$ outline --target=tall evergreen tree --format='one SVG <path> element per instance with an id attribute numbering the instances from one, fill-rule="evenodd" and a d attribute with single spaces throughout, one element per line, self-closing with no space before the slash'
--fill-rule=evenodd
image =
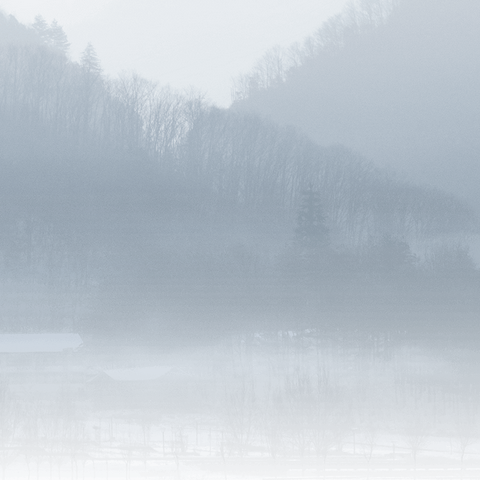
<path id="1" fill-rule="evenodd" d="M 302 194 L 301 202 L 297 212 L 297 216 L 296 220 L 297 226 L 295 231 L 297 244 L 303 253 L 318 253 L 325 250 L 329 244 L 329 233 L 318 193 L 314 190 L 312 184 Z"/>
<path id="2" fill-rule="evenodd" d="M 57 20 L 53 20 L 48 31 L 50 42 L 52 46 L 62 51 L 66 54 L 68 52 L 70 45 L 68 38 L 64 31 L 62 26 L 58 24 Z"/>
<path id="3" fill-rule="evenodd" d="M 50 38 L 49 27 L 46 21 L 43 16 L 39 15 L 37 15 L 33 24 L 32 25 L 33 30 L 37 33 L 37 34 L 45 43 L 49 43 Z"/>
<path id="4" fill-rule="evenodd" d="M 102 74 L 102 68 L 97 54 L 92 44 L 89 42 L 87 46 L 81 55 L 81 65 L 85 73 L 92 75 L 96 77 Z"/>

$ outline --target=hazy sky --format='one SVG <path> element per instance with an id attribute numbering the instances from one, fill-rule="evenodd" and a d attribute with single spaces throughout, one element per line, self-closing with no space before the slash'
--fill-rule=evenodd
<path id="1" fill-rule="evenodd" d="M 179 88 L 194 86 L 207 93 L 208 97 L 221 105 L 228 105 L 230 98 L 231 79 L 240 73 L 249 71 L 256 61 L 266 50 L 275 45 L 287 46 L 296 41 L 300 41 L 320 26 L 325 19 L 341 10 L 348 0 L 0 0 L 0 7 L 24 23 L 32 23 L 35 15 L 40 14 L 50 23 L 55 17 L 64 28 L 72 45 L 72 54 L 75 59 L 89 41 L 93 43 L 107 73 L 115 74 L 123 70 L 133 70 L 150 79 Z"/>

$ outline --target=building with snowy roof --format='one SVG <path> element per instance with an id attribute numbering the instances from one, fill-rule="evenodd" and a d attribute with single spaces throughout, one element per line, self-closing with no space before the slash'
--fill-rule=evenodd
<path id="1" fill-rule="evenodd" d="M 76 390 L 83 388 L 90 374 L 84 365 L 81 349 L 83 342 L 79 334 L 49 333 L 42 334 L 0 334 L 0 379 L 3 385 L 11 391 L 18 393 L 39 393 L 43 392 L 48 393 L 61 389 Z"/>

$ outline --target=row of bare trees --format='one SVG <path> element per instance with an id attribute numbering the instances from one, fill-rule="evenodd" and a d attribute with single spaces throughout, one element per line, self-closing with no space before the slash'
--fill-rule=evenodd
<path id="1" fill-rule="evenodd" d="M 62 317 L 72 317 L 71 310 L 81 311 L 84 297 L 93 298 L 99 285 L 111 294 L 109 282 L 119 284 L 128 292 L 137 291 L 146 282 L 167 289 L 169 285 L 193 282 L 204 285 L 229 275 L 240 281 L 259 277 L 257 267 L 274 264 L 271 245 L 282 245 L 291 240 L 302 193 L 309 188 L 318 193 L 333 249 L 341 245 L 350 251 L 369 244 L 378 245 L 386 235 L 407 242 L 437 240 L 445 236 L 461 239 L 475 228 L 475 219 L 470 209 L 457 198 L 436 190 L 403 182 L 343 147 L 322 148 L 292 128 L 280 126 L 258 116 L 212 107 L 197 92 L 177 92 L 132 74 L 113 79 L 104 75 L 94 48 L 89 44 L 77 64 L 69 59 L 64 50 L 44 42 L 0 44 L 0 161 L 3 173 L 0 182 L 0 247 L 3 274 L 17 282 L 47 286 L 57 298 L 74 298 L 75 308 L 60 307 Z M 252 232 L 268 232 L 268 253 L 261 260 L 251 246 Z M 244 228 L 245 237 L 231 235 L 227 246 L 224 235 L 229 228 Z M 230 244 L 246 243 L 243 255 Z"/>
<path id="2" fill-rule="evenodd" d="M 279 456 L 297 455 L 301 458 L 302 476 L 305 472 L 306 456 L 313 450 L 316 458 L 317 472 L 324 472 L 328 455 L 333 451 L 341 452 L 343 443 L 357 432 L 357 453 L 363 456 L 370 469 L 375 460 L 375 450 L 382 445 L 382 437 L 388 434 L 388 428 L 377 405 L 371 404 L 369 417 L 359 424 L 355 414 L 355 403 L 352 390 L 340 387 L 324 373 L 314 376 L 298 370 L 285 378 L 281 385 L 263 388 L 263 395 L 257 392 L 261 389 L 247 376 L 240 377 L 225 388 L 219 408 L 219 419 L 222 430 L 222 440 L 219 447 L 224 464 L 230 454 L 237 453 L 242 463 L 253 445 L 262 445 L 270 456 L 274 466 Z M 394 438 L 399 439 L 394 443 L 393 460 L 395 462 L 395 446 L 408 451 L 416 474 L 418 455 L 429 447 L 433 432 L 431 425 L 421 412 L 410 409 L 400 409 L 396 414 Z M 465 455 L 468 447 L 480 441 L 480 433 L 474 416 L 468 408 L 462 407 L 452 417 L 450 436 L 458 453 L 463 474 Z"/>
<path id="3" fill-rule="evenodd" d="M 206 193 L 196 205 L 204 209 L 243 208 L 260 215 L 292 220 L 301 193 L 310 185 L 319 191 L 332 234 L 340 243 L 358 245 L 367 239 L 387 233 L 413 239 L 465 231 L 472 227 L 472 214 L 459 200 L 444 193 L 397 180 L 351 152 L 340 148 L 321 148 L 291 128 L 277 126 L 254 115 L 224 111 L 208 106 L 197 93 L 182 94 L 148 81 L 135 74 L 112 80 L 104 77 L 93 47 L 87 46 L 80 64 L 69 61 L 62 51 L 43 45 L 9 45 L 0 49 L 0 103 L 4 123 L 41 135 L 44 131 L 53 139 L 64 139 L 60 150 L 50 146 L 44 154 L 63 163 L 92 165 L 87 156 L 92 155 L 107 168 L 107 176 L 122 167 L 119 158 L 127 158 L 133 169 L 145 169 L 143 158 L 164 174 L 173 174 L 192 194 L 196 188 Z M 24 168 L 35 168 L 38 145 L 31 145 L 31 150 L 25 153 L 33 164 Z M 6 162 L 14 153 L 2 156 Z"/>
<path id="4" fill-rule="evenodd" d="M 268 387 L 262 396 L 258 396 L 254 382 L 244 377 L 225 390 L 220 410 L 220 419 L 225 429 L 224 443 L 232 450 L 237 452 L 242 460 L 254 441 L 260 440 L 266 447 L 273 461 L 279 456 L 291 451 L 300 455 L 303 472 L 305 468 L 305 456 L 312 446 L 317 459 L 318 468 L 325 464 L 328 455 L 334 447 L 341 448 L 353 425 L 352 405 L 343 388 L 331 382 L 327 374 L 321 373 L 314 378 L 307 374 L 298 371 L 284 379 L 283 385 Z"/>
<path id="5" fill-rule="evenodd" d="M 138 478 L 131 473 L 132 465 L 143 474 L 149 464 L 156 464 L 160 451 L 164 460 L 178 455 L 187 440 L 182 433 L 182 424 L 169 425 L 169 437 L 165 436 L 166 427 L 150 414 L 149 421 L 140 421 L 142 428 L 133 424 L 132 420 L 121 418 L 126 412 L 116 412 L 119 417 L 98 416 L 81 400 L 69 391 L 69 386 L 66 382 L 61 393 L 53 391 L 39 395 L 31 385 L 25 384 L 22 393 L 9 391 L 7 383 L 1 386 L 7 388 L 0 399 L 0 472 L 2 480 L 15 476 L 33 478 L 94 478 L 100 476 L 104 478 Z M 156 436 L 153 440 L 146 436 L 154 429 Z"/>
<path id="6" fill-rule="evenodd" d="M 72 478 L 78 478 L 79 462 L 85 472 L 85 463 L 89 457 L 86 453 L 89 438 L 84 423 L 78 415 L 72 395 L 66 390 L 61 390 L 54 401 L 48 402 L 42 402 L 33 397 L 26 401 L 21 401 L 10 389 L 7 381 L 3 379 L 0 382 L 0 466 L 2 470 L 2 479 L 5 480 L 8 467 L 20 457 L 24 458 L 30 480 L 33 465 L 37 480 L 40 476 L 40 468 L 43 464 L 48 463 L 51 480 L 53 476 L 53 469 L 57 468 L 59 480 L 61 479 L 61 470 L 66 461 L 70 460 Z"/>
<path id="7" fill-rule="evenodd" d="M 328 19 L 320 28 L 301 43 L 296 42 L 286 49 L 276 46 L 267 51 L 257 62 L 249 73 L 239 75 L 234 79 L 231 91 L 232 102 L 236 102 L 244 100 L 262 91 L 279 86 L 287 80 L 295 71 L 299 67 L 313 60 L 325 55 L 329 56 L 337 52 L 355 39 L 378 26 L 384 24 L 393 11 L 397 8 L 400 2 L 399 0 L 357 0 L 349 3 L 342 12 Z"/>

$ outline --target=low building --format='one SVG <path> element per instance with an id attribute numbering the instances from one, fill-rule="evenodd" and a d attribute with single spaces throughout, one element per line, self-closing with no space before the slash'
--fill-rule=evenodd
<path id="1" fill-rule="evenodd" d="M 46 334 L 0 334 L 0 382 L 13 393 L 51 393 L 61 390 L 77 391 L 83 388 L 91 375 L 88 369 L 84 365 L 81 349 L 83 342 L 79 334 L 44 333 Z"/>
<path id="2" fill-rule="evenodd" d="M 100 371 L 96 376 L 88 380 L 87 388 L 88 396 L 93 399 L 94 408 L 103 409 L 146 408 L 169 410 L 183 410 L 188 409 L 194 404 L 194 385 L 193 378 L 183 368 L 168 366 L 152 366 L 146 367 L 117 369 Z"/>

